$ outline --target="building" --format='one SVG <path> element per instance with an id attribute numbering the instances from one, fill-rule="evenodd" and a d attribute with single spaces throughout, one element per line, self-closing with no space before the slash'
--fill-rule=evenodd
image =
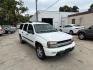
<path id="1" fill-rule="evenodd" d="M 78 13 L 71 15 L 68 16 L 68 22 L 71 24 L 78 24 L 82 25 L 86 27 L 88 27 L 92 25 L 93 25 L 93 10 L 89 11 L 87 11 L 79 13 Z"/>
<path id="2" fill-rule="evenodd" d="M 60 29 L 60 28 L 63 24 L 67 24 L 68 22 L 67 17 L 68 19 L 68 15 L 75 14 L 74 12 L 64 12 L 50 11 L 39 11 L 38 14 L 38 21 L 45 22 L 49 23 L 55 27 L 55 28 Z M 33 21 L 31 22 L 36 21 L 36 13 L 32 16 L 31 21 Z"/>

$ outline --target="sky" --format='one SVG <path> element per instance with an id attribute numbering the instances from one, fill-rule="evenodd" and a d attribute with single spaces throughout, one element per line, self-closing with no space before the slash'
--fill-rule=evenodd
<path id="1" fill-rule="evenodd" d="M 58 11 L 60 6 L 62 6 L 66 5 L 71 6 L 75 5 L 79 7 L 80 11 L 87 11 L 85 10 L 89 9 L 90 6 L 93 2 L 93 0 L 60 0 L 52 7 L 46 10 L 46 8 L 50 6 L 52 4 L 56 2 L 58 0 L 38 0 L 38 10 L 51 11 Z M 27 6 L 29 10 L 24 14 L 34 14 L 35 12 L 35 0 L 21 0 L 23 1 L 25 6 Z"/>

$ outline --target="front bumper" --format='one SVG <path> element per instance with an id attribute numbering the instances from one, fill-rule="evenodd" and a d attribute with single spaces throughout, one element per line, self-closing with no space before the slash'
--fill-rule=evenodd
<path id="1" fill-rule="evenodd" d="M 75 46 L 75 45 L 74 41 L 72 44 L 65 46 L 64 46 L 57 48 L 44 48 L 45 54 L 47 56 L 56 56 L 58 54 L 62 52 L 62 53 L 68 51 L 68 52 L 72 51 Z"/>

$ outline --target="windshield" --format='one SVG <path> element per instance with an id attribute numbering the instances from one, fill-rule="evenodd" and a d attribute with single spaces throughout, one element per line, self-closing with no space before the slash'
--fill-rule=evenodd
<path id="1" fill-rule="evenodd" d="M 48 24 L 35 24 L 34 26 L 36 33 L 45 33 L 52 32 L 56 32 L 58 31 L 54 28 L 53 27 L 52 25 Z"/>

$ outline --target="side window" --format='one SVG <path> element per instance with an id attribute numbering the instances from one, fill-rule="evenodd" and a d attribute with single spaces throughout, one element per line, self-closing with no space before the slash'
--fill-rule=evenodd
<path id="1" fill-rule="evenodd" d="M 34 34 L 33 26 L 30 24 L 29 23 L 28 29 L 28 33 L 30 33 Z"/>
<path id="2" fill-rule="evenodd" d="M 93 25 L 91 27 L 93 30 Z"/>
<path id="3" fill-rule="evenodd" d="M 21 24 L 19 29 L 22 29 L 23 28 L 23 24 Z"/>
<path id="4" fill-rule="evenodd" d="M 23 30 L 26 31 L 27 31 L 27 28 L 28 24 L 25 24 Z"/>
<path id="5" fill-rule="evenodd" d="M 64 26 L 65 28 L 69 27 L 73 27 L 71 25 L 68 25 Z"/>
<path id="6" fill-rule="evenodd" d="M 89 28 L 92 29 L 93 29 L 93 25 Z"/>

